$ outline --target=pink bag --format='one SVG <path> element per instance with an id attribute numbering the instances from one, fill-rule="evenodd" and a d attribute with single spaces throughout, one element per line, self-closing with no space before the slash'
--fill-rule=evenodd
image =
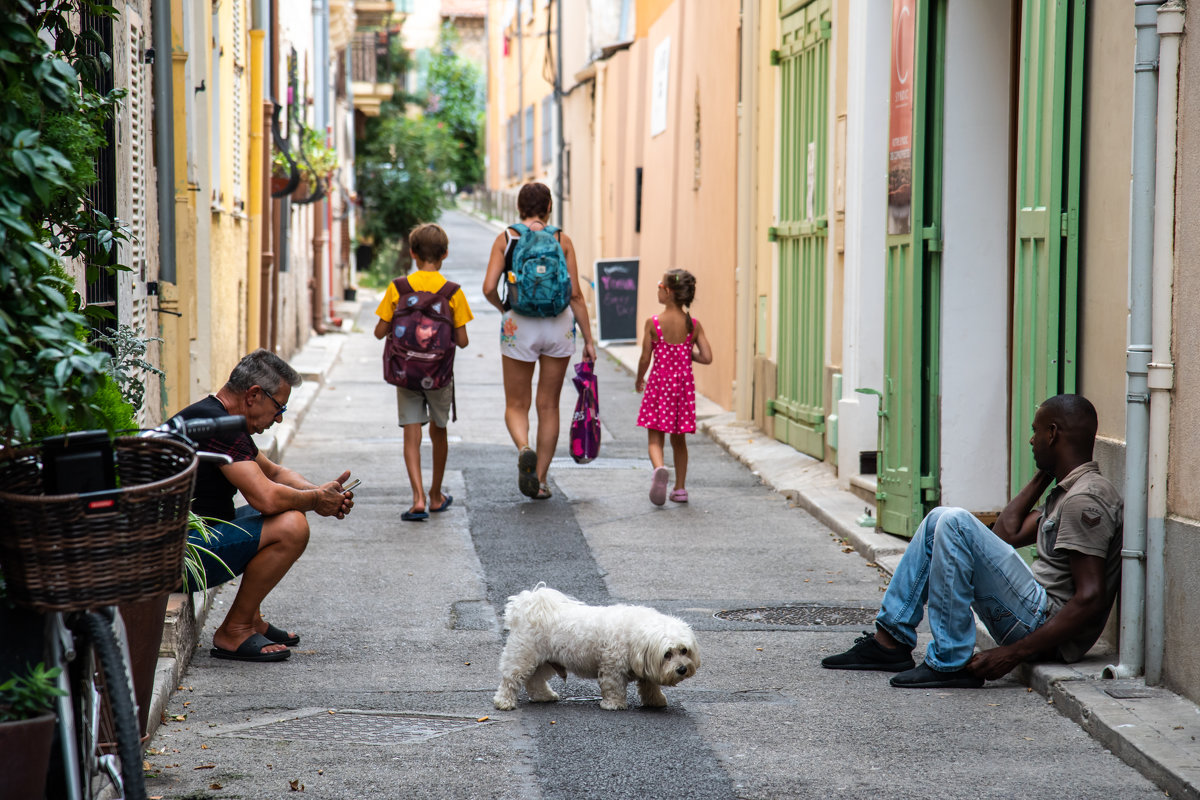
<path id="1" fill-rule="evenodd" d="M 570 453 L 575 462 L 581 464 L 589 463 L 598 456 L 601 437 L 601 427 L 599 414 L 597 378 L 593 371 L 593 362 L 582 361 L 575 365 L 576 376 L 572 379 L 579 393 L 570 429 Z"/>

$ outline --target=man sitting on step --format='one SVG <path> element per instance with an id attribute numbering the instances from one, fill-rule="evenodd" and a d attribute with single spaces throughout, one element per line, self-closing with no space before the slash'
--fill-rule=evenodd
<path id="1" fill-rule="evenodd" d="M 1101 474 L 1092 454 L 1098 425 L 1095 407 L 1081 395 L 1065 394 L 1047 399 L 1035 413 L 1030 442 L 1038 473 L 1004 509 L 990 530 L 964 509 L 942 507 L 931 511 L 919 525 L 889 584 L 876 619 L 876 632 L 860 637 L 848 651 L 822 659 L 825 668 L 895 672 L 890 685 L 903 688 L 976 688 L 1003 676 L 1024 661 L 1044 659 L 1079 660 L 1099 638 L 1119 587 L 1124 503 L 1114 486 Z M 932 634 L 923 663 L 915 666 L 912 653 L 926 605 Z M 999 646 L 976 654 L 974 610 Z M 1037 543 L 1037 560 L 1029 567 L 1015 548 Z M 1053 481 L 1058 482 L 1039 511 L 1032 507 Z"/>

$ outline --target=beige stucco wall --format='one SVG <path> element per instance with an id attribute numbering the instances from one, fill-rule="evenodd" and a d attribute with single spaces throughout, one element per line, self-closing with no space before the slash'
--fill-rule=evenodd
<path id="1" fill-rule="evenodd" d="M 1200 562 L 1200 502 L 1194 487 L 1200 484 L 1200 377 L 1200 364 L 1188 356 L 1200 347 L 1200 275 L 1194 266 L 1194 254 L 1200 246 L 1200 224 L 1189 210 L 1189 200 L 1200 192 L 1200 77 L 1200 38 L 1187 35 L 1187 30 L 1197 24 L 1197 16 L 1191 12 L 1186 16 L 1180 77 L 1177 162 L 1175 253 L 1172 357 L 1175 367 L 1167 486 L 1169 519 L 1167 524 L 1165 645 L 1163 663 L 1164 680 L 1170 687 L 1200 703 L 1200 645 L 1195 636 L 1195 620 L 1200 613 L 1200 581 L 1196 567 Z"/>
<path id="2" fill-rule="evenodd" d="M 775 393 L 775 315 L 777 307 L 776 294 L 776 245 L 768 240 L 768 230 L 773 224 L 777 201 L 777 172 L 774 166 L 778 121 L 777 77 L 778 69 L 770 64 L 770 50 L 778 45 L 778 8 L 776 0 L 760 0 L 757 15 L 759 48 L 756 57 L 757 88 L 749 113 L 753 114 L 754 151 L 752 157 L 754 204 L 752 226 L 752 261 L 754 272 L 755 311 L 753 329 L 745 334 L 752 338 L 756 362 L 752 420 L 769 434 L 773 432 L 773 418 L 765 416 L 765 402 Z"/>
<path id="3" fill-rule="evenodd" d="M 666 38 L 671 38 L 666 130 L 646 141 L 644 159 L 642 231 L 655 233 L 642 236 L 639 319 L 660 311 L 655 294 L 658 275 L 673 267 L 688 268 L 697 278 L 696 302 L 691 310 L 704 326 L 714 354 L 714 363 L 695 369 L 697 390 L 727 409 L 731 404 L 734 372 L 736 229 L 736 180 L 738 9 L 736 4 L 704 4 L 682 0 L 674 3 L 651 25 L 645 43 L 650 65 L 656 47 Z M 645 135 L 649 137 L 650 75 L 646 76 L 643 95 L 646 109 Z M 697 105 L 699 109 L 699 171 L 696 167 Z"/>
<path id="4" fill-rule="evenodd" d="M 1089 9 L 1085 118 L 1087 122 L 1083 133 L 1082 228 L 1080 251 L 1079 353 L 1078 390 L 1093 402 L 1099 414 L 1101 435 L 1123 440 L 1125 424 L 1125 360 L 1128 301 L 1129 188 L 1131 157 L 1131 129 L 1135 32 L 1132 3 L 1095 3 Z"/>

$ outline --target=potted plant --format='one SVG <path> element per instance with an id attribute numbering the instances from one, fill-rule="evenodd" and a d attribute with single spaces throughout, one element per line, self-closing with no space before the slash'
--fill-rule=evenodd
<path id="1" fill-rule="evenodd" d="M 290 182 L 292 161 L 300 174 L 300 184 L 294 189 L 304 196 L 311 194 L 317 185 L 326 181 L 339 165 L 337 150 L 327 145 L 324 134 L 317 129 L 301 126 L 298 147 L 293 147 L 290 153 L 286 153 L 281 149 L 276 149 L 272 156 L 272 193 L 285 191 Z"/>
<path id="2" fill-rule="evenodd" d="M 0 685 L 0 774 L 4 775 L 9 797 L 41 798 L 44 794 L 56 719 L 53 707 L 56 699 L 65 694 L 57 685 L 60 668 L 47 669 L 43 663 L 27 667 L 25 675 L 14 675 Z"/>

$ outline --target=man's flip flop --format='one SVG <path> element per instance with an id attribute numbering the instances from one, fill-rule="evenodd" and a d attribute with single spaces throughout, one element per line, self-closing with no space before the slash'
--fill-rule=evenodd
<path id="1" fill-rule="evenodd" d="M 535 451 L 527 446 L 521 449 L 518 459 L 518 484 L 520 492 L 527 497 L 536 498 L 539 492 L 540 484 L 536 474 L 537 456 Z"/>
<path id="2" fill-rule="evenodd" d="M 402 513 L 401 518 L 404 521 L 422 521 L 428 518 L 429 514 L 425 511 L 406 511 Z"/>
<path id="3" fill-rule="evenodd" d="M 432 513 L 438 513 L 446 511 L 450 506 L 453 501 L 453 497 L 447 493 L 444 497 L 444 502 L 438 507 L 428 509 Z"/>
<path id="4" fill-rule="evenodd" d="M 272 652 L 262 652 L 263 647 L 277 644 L 261 634 L 255 633 L 248 638 L 235 650 L 228 650 L 214 646 L 209 652 L 212 657 L 220 659 L 250 662 L 277 662 L 287 659 L 291 654 L 291 650 L 284 650 Z"/>
<path id="5" fill-rule="evenodd" d="M 291 647 L 299 644 L 301 638 L 297 635 L 289 635 L 287 631 L 282 630 L 269 623 L 266 631 L 263 635 L 272 642 L 276 644 L 282 644 Z"/>

